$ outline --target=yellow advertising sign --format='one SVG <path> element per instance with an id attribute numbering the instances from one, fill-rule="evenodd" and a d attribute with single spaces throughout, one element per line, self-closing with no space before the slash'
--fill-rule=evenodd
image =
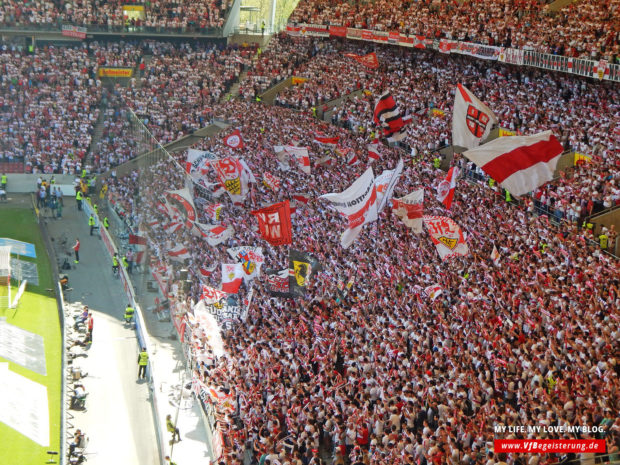
<path id="1" fill-rule="evenodd" d="M 517 135 L 516 134 L 516 133 L 507 129 L 503 128 L 499 128 L 499 130 L 498 137 L 513 136 Z"/>
<path id="2" fill-rule="evenodd" d="M 117 68 L 101 67 L 98 71 L 98 77 L 111 77 L 115 78 L 128 77 L 132 77 L 133 73 L 133 68 Z"/>
<path id="3" fill-rule="evenodd" d="M 296 76 L 292 77 L 292 85 L 297 85 L 305 83 L 307 80 L 307 78 L 299 77 L 294 77 Z"/>
<path id="4" fill-rule="evenodd" d="M 574 166 L 576 166 L 579 164 L 587 163 L 591 161 L 592 157 L 588 155 L 577 152 L 575 152 L 574 155 Z"/>
<path id="5" fill-rule="evenodd" d="M 133 11 L 144 12 L 144 6 L 142 5 L 123 5 L 123 11 Z"/>

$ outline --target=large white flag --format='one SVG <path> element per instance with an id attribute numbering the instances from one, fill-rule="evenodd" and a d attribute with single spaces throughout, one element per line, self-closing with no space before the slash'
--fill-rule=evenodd
<path id="1" fill-rule="evenodd" d="M 225 292 L 234 294 L 238 293 L 240 287 L 244 277 L 244 272 L 242 266 L 239 262 L 235 264 L 222 264 L 222 275 L 221 290 Z"/>
<path id="2" fill-rule="evenodd" d="M 295 159 L 299 167 L 306 175 L 311 173 L 310 161 L 307 147 L 300 147 L 289 145 L 284 146 L 284 150 Z"/>
<path id="3" fill-rule="evenodd" d="M 393 212 L 400 217 L 405 225 L 411 228 L 415 234 L 419 234 L 422 232 L 423 218 L 423 211 L 424 189 L 421 188 L 408 194 L 401 198 L 393 200 Z"/>
<path id="4" fill-rule="evenodd" d="M 241 264 L 244 272 L 244 280 L 247 282 L 260 275 L 260 271 L 264 261 L 262 247 L 240 246 L 242 247 L 233 247 L 227 249 L 228 254 L 234 259 L 238 260 Z"/>
<path id="5" fill-rule="evenodd" d="M 532 136 L 515 136 L 501 137 L 474 149 L 466 151 L 462 154 L 477 165 L 487 174 L 513 195 L 520 196 L 531 192 L 552 179 L 559 159 L 563 151 L 563 147 L 551 131 L 545 131 Z"/>
<path id="6" fill-rule="evenodd" d="M 351 186 L 341 193 L 332 193 L 323 195 L 319 197 L 330 201 L 335 208 L 344 216 L 348 219 L 348 227 L 341 236 L 341 243 L 344 248 L 348 247 L 353 243 L 360 233 L 364 225 L 377 219 L 377 197 L 374 179 L 374 175 L 371 166 Z"/>
<path id="7" fill-rule="evenodd" d="M 423 219 L 428 230 L 432 241 L 435 245 L 438 252 L 442 260 L 448 257 L 467 255 L 469 252 L 467 244 L 464 239 L 461 229 L 452 219 L 446 217 L 432 216 L 424 216 Z"/>
<path id="8" fill-rule="evenodd" d="M 472 148 L 478 146 L 483 139 L 487 138 L 493 125 L 498 123 L 497 118 L 493 112 L 472 93 L 462 85 L 458 83 L 457 87 L 455 97 L 452 127 L 452 144 L 459 147 Z"/>
<path id="9" fill-rule="evenodd" d="M 189 149 L 186 158 L 186 172 L 189 174 L 193 174 L 196 176 L 204 175 L 208 170 L 211 160 L 215 160 L 217 159 L 216 155 L 211 152 L 193 149 Z"/>
<path id="10" fill-rule="evenodd" d="M 375 180 L 375 184 L 377 192 L 378 213 L 380 213 L 392 197 L 396 185 L 402 173 L 404 165 L 403 160 L 400 159 L 395 170 L 386 170 L 381 173 L 381 175 L 377 176 Z"/>

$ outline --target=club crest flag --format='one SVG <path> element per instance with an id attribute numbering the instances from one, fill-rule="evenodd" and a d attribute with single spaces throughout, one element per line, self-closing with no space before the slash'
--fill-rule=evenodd
<path id="1" fill-rule="evenodd" d="M 232 258 L 237 260 L 241 263 L 244 273 L 243 277 L 246 282 L 250 281 L 260 275 L 261 268 L 264 263 L 264 259 L 262 247 L 240 246 L 242 247 L 236 247 L 228 248 L 227 252 Z"/>
<path id="2" fill-rule="evenodd" d="M 447 174 L 446 179 L 439 184 L 437 188 L 437 200 L 444 204 L 445 208 L 449 210 L 451 206 L 454 196 L 456 184 L 457 176 L 458 178 L 459 171 L 457 167 L 451 167 Z"/>
<path id="3" fill-rule="evenodd" d="M 440 295 L 441 295 L 443 291 L 441 287 L 437 284 L 431 286 L 429 286 L 424 289 L 425 294 L 433 301 Z"/>
<path id="4" fill-rule="evenodd" d="M 452 145 L 467 148 L 472 148 L 478 146 L 482 140 L 487 138 L 491 130 L 493 125 L 498 123 L 498 119 L 494 113 L 472 93 L 462 85 L 458 84 L 456 89 L 453 115 L 452 134 Z"/>
<path id="5" fill-rule="evenodd" d="M 423 228 L 423 211 L 424 189 L 418 189 L 403 197 L 392 201 L 393 205 L 393 212 L 398 216 L 399 216 L 405 225 L 411 228 L 414 233 L 419 234 L 422 232 Z"/>
<path id="6" fill-rule="evenodd" d="M 171 191 L 166 191 L 166 201 L 168 204 L 168 209 L 177 212 L 185 217 L 188 221 L 196 221 L 197 217 L 196 209 L 192 197 L 188 188 L 185 188 L 177 190 Z"/>
<path id="7" fill-rule="evenodd" d="M 268 187 L 272 189 L 275 193 L 279 190 L 281 183 L 280 179 L 275 176 L 271 173 L 270 172 L 267 172 L 263 173 L 263 184 Z"/>
<path id="8" fill-rule="evenodd" d="M 430 235 L 432 241 L 435 245 L 438 252 L 442 260 L 449 257 L 456 256 L 466 256 L 469 252 L 468 247 L 465 241 L 460 227 L 450 218 L 437 216 L 424 216 L 423 220 Z"/>
<path id="9" fill-rule="evenodd" d="M 220 182 L 228 193 L 232 201 L 238 203 L 243 201 L 249 190 L 248 186 L 249 176 L 245 171 L 243 166 L 237 158 L 233 157 L 228 157 L 211 162 L 211 163 L 217 174 Z"/>
<path id="10" fill-rule="evenodd" d="M 466 151 L 462 154 L 479 167 L 487 174 L 512 194 L 518 196 L 524 195 L 535 190 L 552 179 L 559 159 L 564 150 L 562 145 L 550 131 L 545 131 L 531 136 L 515 136 L 501 137 L 474 149 Z"/>
<path id="11" fill-rule="evenodd" d="M 371 166 L 350 187 L 341 193 L 329 193 L 319 197 L 330 201 L 337 211 L 348 220 L 348 226 L 341 236 L 341 243 L 344 248 L 348 248 L 355 240 L 359 235 L 364 225 L 373 221 L 377 220 L 378 215 L 377 210 L 377 196 L 374 176 Z"/>
<path id="12" fill-rule="evenodd" d="M 211 305 L 215 303 L 219 302 L 223 299 L 227 298 L 228 294 L 222 291 L 205 285 L 202 285 L 202 291 L 201 300 L 204 300 L 206 304 Z"/>
<path id="13" fill-rule="evenodd" d="M 218 203 L 214 204 L 210 204 L 205 206 L 204 208 L 207 218 L 214 222 L 219 221 L 222 209 L 222 204 Z"/>
<path id="14" fill-rule="evenodd" d="M 229 147 L 235 149 L 239 149 L 244 147 L 244 143 L 239 130 L 238 129 L 234 131 L 229 135 L 224 138 L 224 144 Z"/>
<path id="15" fill-rule="evenodd" d="M 289 253 L 289 291 L 293 297 L 304 297 L 310 280 L 314 273 L 320 271 L 321 267 L 317 259 L 308 253 L 298 251 L 291 249 Z"/>
<path id="16" fill-rule="evenodd" d="M 224 292 L 234 294 L 238 293 L 239 289 L 244 278 L 244 273 L 242 264 L 237 263 L 235 264 L 222 264 L 222 275 L 221 290 Z"/>
<path id="17" fill-rule="evenodd" d="M 259 230 L 263 238 L 272 245 L 292 244 L 291 213 L 289 199 L 272 205 L 256 211 L 250 212 L 257 217 L 259 224 Z"/>
<path id="18" fill-rule="evenodd" d="M 377 192 L 378 213 L 380 213 L 392 197 L 396 185 L 401 176 L 404 165 L 403 160 L 400 159 L 395 169 L 383 171 L 375 180 L 375 185 Z"/>

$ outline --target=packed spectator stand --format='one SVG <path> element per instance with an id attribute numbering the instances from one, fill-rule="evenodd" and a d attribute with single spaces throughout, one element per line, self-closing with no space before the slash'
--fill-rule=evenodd
<path id="1" fill-rule="evenodd" d="M 102 136 L 91 150 L 94 169 L 103 172 L 139 155 L 139 141 L 131 139 L 131 110 L 162 144 L 204 127 L 214 116 L 239 130 L 245 145 L 241 154 L 226 146 L 221 137 L 208 138 L 195 147 L 221 156 L 242 155 L 257 178 L 270 171 L 282 179 L 278 192 L 258 182 L 241 207 L 223 196 L 220 223 L 234 227 L 234 236 L 215 248 L 196 238 L 188 228 L 168 229 L 170 218 L 160 207 L 168 190 L 181 189 L 190 182 L 183 168 L 185 151 L 124 176 L 107 178 L 108 200 L 133 233 L 147 236 L 154 267 L 167 277 L 172 311 L 187 327 L 184 341 L 192 355 L 193 383 L 213 388 L 235 399 L 233 408 L 216 405 L 218 429 L 224 436 L 222 463 L 241 464 L 248 449 L 255 463 L 305 464 L 320 456 L 335 464 L 482 464 L 535 465 L 560 461 L 554 454 L 493 454 L 494 425 L 602 425 L 609 452 L 617 453 L 620 440 L 618 339 L 619 278 L 616 258 L 603 252 L 581 227 L 586 216 L 620 203 L 618 137 L 619 85 L 575 76 L 422 51 L 282 35 L 259 53 L 256 47 L 225 48 L 148 41 L 139 45 L 90 43 L 87 47 L 37 50 L 35 56 L 5 49 L 0 56 L 2 68 L 2 158 L 22 156 L 35 172 L 80 172 L 100 110 L 105 113 Z M 292 17 L 299 22 L 348 22 L 355 26 L 505 44 L 594 57 L 617 53 L 618 2 L 610 0 L 606 10 L 581 1 L 564 17 L 547 15 L 544 2 L 345 2 L 303 2 Z M 509 201 L 457 152 L 454 161 L 470 179 L 460 179 L 450 213 L 433 198 L 446 173 L 432 165 L 438 149 L 451 143 L 450 126 L 455 83 L 463 83 L 496 112 L 502 127 L 527 135 L 551 128 L 566 148 L 589 154 L 593 161 L 571 168 L 521 202 Z M 377 136 L 372 114 L 376 96 L 388 88 L 411 122 L 401 147 L 381 146 L 381 159 L 372 163 L 375 173 L 393 168 L 401 157 L 407 166 L 393 196 L 398 198 L 420 187 L 426 191 L 425 214 L 452 216 L 466 233 L 471 254 L 441 262 L 429 237 L 412 233 L 386 209 L 349 250 L 343 250 L 337 238 L 344 222 L 318 195 L 345 190 L 366 168 L 368 144 Z M 324 268 L 311 282 L 305 300 L 273 299 L 263 278 L 241 288 L 238 300 L 250 299 L 247 319 L 221 331 L 225 356 L 215 356 L 214 342 L 192 317 L 192 308 L 200 300 L 204 286 L 219 287 L 219 271 L 204 275 L 198 269 L 231 261 L 225 247 L 257 244 L 265 248 L 265 268 L 280 269 L 288 264 L 288 249 L 264 243 L 249 212 L 303 191 L 311 202 L 295 204 L 293 248 L 315 254 Z M 136 66 L 148 54 L 151 62 L 127 85 L 104 90 L 96 75 L 97 66 Z M 273 147 L 288 144 L 309 147 L 313 173 L 282 169 Z M 255 101 L 270 86 L 294 75 L 308 80 L 277 95 L 275 107 Z M 368 91 L 333 108 L 331 124 L 315 119 L 312 110 L 356 90 Z M 380 66 L 373 70 L 344 55 L 376 53 Z M 171 260 L 166 252 L 182 244 L 191 256 L 182 263 Z M 245 69 L 249 72 L 240 85 L 238 101 L 223 98 Z M 314 140 L 319 132 L 339 139 L 337 149 L 329 149 Z M 560 50 L 564 35 L 573 32 L 574 50 Z M 190 270 L 190 288 L 180 290 L 182 269 Z M 355 152 L 363 163 L 349 166 L 343 153 Z M 431 298 L 424 289 L 440 285 L 441 295 Z M 72 17 L 89 18 L 88 2 Z M 500 251 L 499 267 L 490 259 L 494 245 Z M 505 11 L 512 12 L 505 23 L 492 20 Z M 203 207 L 214 199 L 201 199 L 197 188 L 196 204 Z M 213 222 L 200 207 L 198 222 Z M 543 205 L 556 222 L 537 214 Z"/>

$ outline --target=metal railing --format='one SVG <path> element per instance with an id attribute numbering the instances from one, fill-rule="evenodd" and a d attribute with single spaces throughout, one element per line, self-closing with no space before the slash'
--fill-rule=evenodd
<path id="1" fill-rule="evenodd" d="M 222 28 L 217 27 L 203 28 L 191 25 L 180 27 L 120 25 L 85 25 L 77 26 L 70 23 L 58 22 L 44 24 L 30 23 L 22 24 L 18 23 L 8 24 L 0 24 L 0 32 L 11 32 L 24 34 L 28 35 L 34 33 L 57 33 L 62 34 L 63 26 L 73 26 L 87 29 L 85 34 L 132 34 L 143 35 L 147 34 L 166 35 L 184 35 L 214 37 L 222 37 Z"/>

